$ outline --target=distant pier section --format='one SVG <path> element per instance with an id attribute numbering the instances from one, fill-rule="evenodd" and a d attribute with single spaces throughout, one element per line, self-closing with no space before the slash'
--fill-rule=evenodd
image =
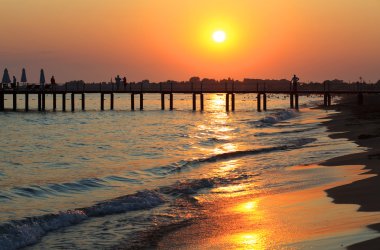
<path id="1" fill-rule="evenodd" d="M 258 112 L 267 110 L 268 106 L 267 101 L 270 95 L 285 95 L 289 97 L 289 108 L 299 109 L 299 96 L 319 95 L 323 97 L 325 107 L 331 106 L 333 96 L 350 95 L 357 96 L 358 105 L 363 104 L 365 95 L 372 94 L 380 94 L 380 84 L 337 84 L 327 81 L 322 84 L 296 84 L 296 87 L 289 81 L 284 80 L 278 81 L 250 80 L 246 80 L 242 82 L 237 82 L 232 80 L 204 82 L 197 79 L 193 81 L 183 82 L 170 81 L 159 83 L 150 83 L 148 80 L 137 83 L 100 83 L 86 84 L 81 82 L 62 84 L 25 84 L 21 86 L 6 87 L 2 86 L 0 90 L 0 111 L 24 111 L 26 112 L 30 110 L 29 102 L 30 96 L 37 97 L 38 111 L 47 111 L 45 110 L 57 111 L 57 96 L 61 95 L 62 104 L 60 105 L 62 111 L 70 110 L 75 112 L 75 97 L 81 97 L 81 110 L 86 110 L 86 94 L 99 94 L 99 102 L 100 110 L 105 110 L 105 96 L 109 96 L 109 109 L 114 110 L 114 94 L 130 94 L 130 102 L 129 106 L 131 110 L 135 110 L 137 100 L 139 110 L 144 110 L 144 94 L 156 94 L 161 95 L 161 109 L 165 110 L 166 105 L 165 100 L 165 96 L 169 96 L 169 110 L 173 110 L 175 105 L 173 95 L 178 94 L 187 94 L 192 95 L 192 109 L 204 111 L 204 94 L 217 93 L 225 95 L 225 107 L 226 111 L 234 111 L 236 106 L 235 99 L 235 95 L 242 94 L 256 94 L 256 101 L 252 105 Z M 19 95 L 23 95 L 24 99 L 24 107 L 19 107 L 17 101 Z M 5 99 L 10 97 L 13 101 L 11 107 L 5 107 Z M 46 104 L 46 98 L 52 98 L 52 106 L 47 108 Z M 70 100 L 67 104 L 67 96 L 70 96 Z M 196 104 L 199 97 L 199 105 Z"/>

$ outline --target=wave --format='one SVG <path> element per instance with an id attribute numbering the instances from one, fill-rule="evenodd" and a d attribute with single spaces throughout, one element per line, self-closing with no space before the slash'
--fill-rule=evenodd
<path id="1" fill-rule="evenodd" d="M 113 176 L 115 175 L 102 178 L 87 178 L 79 180 L 74 182 L 58 183 L 51 183 L 43 186 L 41 185 L 34 185 L 18 187 L 13 187 L 7 194 L 0 192 L 0 199 L 7 200 L 11 200 L 11 197 L 16 197 L 18 196 L 30 198 L 38 198 L 50 196 L 58 196 L 62 194 L 68 194 L 84 192 L 95 189 L 100 188 L 108 187 L 113 184 L 109 182 L 127 182 L 133 184 L 142 184 L 142 182 L 138 180 L 121 176 Z"/>
<path id="2" fill-rule="evenodd" d="M 99 203 L 93 206 L 60 212 L 56 214 L 50 214 L 28 218 L 20 220 L 16 220 L 0 225 L 0 250 L 12 249 L 16 249 L 37 243 L 41 238 L 49 232 L 62 228 L 78 224 L 92 217 L 96 217 L 126 212 L 152 208 L 162 204 L 166 201 L 165 200 L 162 195 L 155 191 L 146 190 L 135 193 L 137 194 L 128 195 Z"/>
<path id="3" fill-rule="evenodd" d="M 210 163 L 227 160 L 235 158 L 254 155 L 258 154 L 269 153 L 277 151 L 280 151 L 296 149 L 310 143 L 311 143 L 317 140 L 314 138 L 305 138 L 301 139 L 295 139 L 289 142 L 288 145 L 283 145 L 256 149 L 237 151 L 228 152 L 210 156 L 208 157 L 190 160 L 182 160 L 178 162 L 163 166 L 151 168 L 144 171 L 146 171 L 162 176 L 174 173 L 174 172 L 178 172 L 190 167 L 194 167 L 204 163 Z"/>
<path id="4" fill-rule="evenodd" d="M 275 132 L 268 132 L 270 133 L 262 132 L 257 133 L 253 136 L 259 137 L 266 136 L 271 136 L 285 134 L 302 133 L 317 129 L 314 127 L 309 127 L 311 128 L 300 129 L 290 130 Z"/>
<path id="5" fill-rule="evenodd" d="M 299 115 L 298 111 L 297 111 L 293 109 L 284 109 L 286 110 L 281 110 L 275 113 L 265 117 L 257 121 L 253 122 L 256 126 L 261 127 L 266 126 L 270 126 L 279 122 L 287 120 L 295 117 Z"/>

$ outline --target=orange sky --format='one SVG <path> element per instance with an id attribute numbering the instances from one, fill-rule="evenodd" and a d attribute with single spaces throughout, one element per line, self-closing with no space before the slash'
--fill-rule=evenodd
<path id="1" fill-rule="evenodd" d="M 2 12 L 0 19 L 0 71 L 7 67 L 19 80 L 22 66 L 26 68 L 30 81 L 37 81 L 40 68 L 44 68 L 48 77 L 54 73 L 58 82 L 80 79 L 87 81 L 108 81 L 116 74 L 126 75 L 128 80 L 135 81 L 149 79 L 153 81 L 172 80 L 186 80 L 193 76 L 216 78 L 290 78 L 295 72 L 303 81 L 320 80 L 337 78 L 356 82 L 361 75 L 365 80 L 376 81 L 380 79 L 380 0 L 268 0 L 264 1 L 254 0 L 108 0 L 0 0 Z M 218 45 L 211 40 L 212 32 L 217 29 L 224 29 L 227 34 L 227 42 Z"/>

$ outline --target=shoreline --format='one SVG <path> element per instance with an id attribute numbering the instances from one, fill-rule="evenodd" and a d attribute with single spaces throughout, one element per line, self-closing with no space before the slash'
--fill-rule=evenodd
<path id="1" fill-rule="evenodd" d="M 352 100 L 344 101 L 335 108 L 342 113 L 332 114 L 332 120 L 324 122 L 330 132 L 344 132 L 339 134 L 335 134 L 330 137 L 335 138 L 346 138 L 354 142 L 359 146 L 367 148 L 366 152 L 334 158 L 327 161 L 321 164 L 327 166 L 340 166 L 350 164 L 365 165 L 366 174 L 372 174 L 375 176 L 356 181 L 352 183 L 331 188 L 326 190 L 327 195 L 332 198 L 334 203 L 339 204 L 355 204 L 359 205 L 358 212 L 376 212 L 380 211 L 380 200 L 379 196 L 380 190 L 380 175 L 380 170 L 378 166 L 380 165 L 380 129 L 379 125 L 380 119 L 380 101 L 374 97 L 367 96 L 366 103 L 362 106 L 357 106 Z M 380 237 L 357 243 L 349 246 L 349 249 L 374 249 L 380 245 Z M 375 221 L 366 227 L 380 232 L 380 221 Z"/>
<path id="2" fill-rule="evenodd" d="M 367 191 L 369 187 L 375 187 L 379 177 L 375 165 L 380 162 L 380 150 L 376 151 L 374 144 L 368 143 L 374 140 L 380 140 L 380 134 L 361 133 L 360 126 L 346 128 L 345 119 L 350 120 L 352 116 L 351 111 L 363 114 L 363 109 L 369 114 L 378 111 L 366 108 L 367 104 L 356 108 L 356 104 L 338 104 L 334 109 L 343 112 L 327 116 L 332 119 L 323 123 L 332 134 L 330 138 L 347 138 L 364 147 L 369 148 L 365 152 L 337 157 L 318 164 L 320 166 L 335 166 L 341 173 L 343 180 L 327 184 L 322 184 L 318 186 L 279 194 L 270 195 L 264 199 L 271 200 L 271 196 L 286 200 L 288 195 L 297 200 L 300 194 L 306 192 L 308 196 L 316 197 L 310 203 L 326 202 L 325 198 L 331 206 L 326 212 L 335 209 L 344 211 L 349 207 L 351 217 L 359 211 L 379 212 L 379 199 L 375 196 L 380 192 L 380 188 L 372 189 L 372 193 Z M 225 209 L 229 210 L 234 203 L 252 203 L 252 197 L 228 198 L 216 204 L 207 204 L 203 209 L 210 212 L 201 220 L 166 230 L 158 237 L 153 237 L 148 240 L 153 246 L 161 249 L 174 248 L 188 249 L 194 247 L 208 248 L 245 247 L 243 246 L 224 241 L 219 237 L 216 241 L 211 230 L 225 236 L 232 233 L 222 229 L 230 226 L 227 221 L 241 221 L 237 228 L 252 228 L 252 224 L 244 224 L 243 215 L 234 213 L 230 215 L 222 212 Z M 345 238 L 346 244 L 335 245 L 336 248 L 346 247 L 350 249 L 372 249 L 380 244 L 380 236 L 374 234 L 374 230 L 380 231 L 380 223 L 372 224 L 378 222 L 380 217 L 376 214 L 373 218 L 365 213 L 354 216 L 354 220 L 347 223 L 352 226 L 352 230 L 358 230 L 351 235 L 352 239 Z M 279 245 L 271 243 L 273 247 L 286 246 L 306 246 L 303 244 L 312 244 L 307 246 L 316 247 L 321 243 L 311 234 L 311 238 L 304 237 L 300 240 L 291 241 L 284 244 L 281 240 Z M 325 247 L 331 244 L 340 244 L 332 239 L 341 237 L 338 231 L 332 233 L 330 228 L 318 228 L 318 230 L 329 232 L 327 238 L 322 240 Z M 244 241 L 260 247 L 260 237 L 255 234 L 248 235 L 240 234 Z M 351 192 L 355 190 L 366 194 L 362 200 L 355 194 Z M 354 174 L 348 178 L 346 174 L 350 171 Z M 337 204 L 355 204 L 342 207 Z M 298 207 L 296 213 L 304 213 Z M 355 170 L 349 170 L 352 165 L 356 166 Z M 348 230 L 343 226 L 343 232 Z M 376 123 L 372 129 L 376 130 Z M 294 226 L 288 224 L 289 229 Z M 221 214 L 215 217 L 214 213 Z M 306 216 L 313 217 L 312 213 Z M 371 158 L 370 162 L 365 158 Z M 365 219 L 357 219 L 361 216 Z M 309 204 L 303 202 L 304 206 Z M 356 204 L 360 206 L 358 210 Z M 346 167 L 338 167 L 343 165 Z M 265 249 L 263 244 L 261 247 Z"/>

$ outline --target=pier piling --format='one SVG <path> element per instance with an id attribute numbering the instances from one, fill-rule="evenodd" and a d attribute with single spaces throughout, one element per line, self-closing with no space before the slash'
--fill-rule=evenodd
<path id="1" fill-rule="evenodd" d="M 161 95 L 161 110 L 165 110 L 165 95 L 163 92 Z"/>
<path id="2" fill-rule="evenodd" d="M 17 109 L 17 95 L 14 91 L 13 96 L 13 111 L 16 111 Z"/>
<path id="3" fill-rule="evenodd" d="M 38 93 L 38 111 L 41 111 L 42 109 L 41 105 L 42 105 L 41 97 L 41 93 Z"/>
<path id="4" fill-rule="evenodd" d="M 86 94 L 82 93 L 81 103 L 82 105 L 81 104 L 82 108 L 82 112 L 83 111 L 85 110 L 85 95 Z"/>
<path id="5" fill-rule="evenodd" d="M 41 94 L 41 98 L 42 106 L 41 104 L 42 111 L 45 111 L 46 109 L 46 94 L 44 92 Z"/>
<path id="6" fill-rule="evenodd" d="M 196 95 L 197 94 L 193 93 L 193 101 L 192 102 L 193 106 L 192 104 L 193 108 L 193 111 L 196 111 Z"/>
<path id="7" fill-rule="evenodd" d="M 75 94 L 73 93 L 71 93 L 71 111 L 74 112 L 75 110 Z"/>
<path id="8" fill-rule="evenodd" d="M 110 110 L 113 110 L 114 108 L 114 93 L 111 93 L 110 96 Z"/>
<path id="9" fill-rule="evenodd" d="M 25 93 L 25 110 L 26 112 L 29 111 L 29 94 L 27 93 Z"/>
<path id="10" fill-rule="evenodd" d="M 233 92 L 231 95 L 231 110 L 234 111 L 235 111 L 235 95 Z"/>
<path id="11" fill-rule="evenodd" d="M 261 112 L 261 95 L 259 92 L 257 95 L 257 111 L 260 112 Z"/>
<path id="12" fill-rule="evenodd" d="M 4 96 L 4 92 L 1 91 L 0 94 L 0 111 L 4 111 L 4 107 L 5 109 L 4 104 L 4 98 L 5 100 Z"/>
<path id="13" fill-rule="evenodd" d="M 264 93 L 263 96 L 263 110 L 266 111 L 267 109 L 267 94 Z"/>
<path id="14" fill-rule="evenodd" d="M 170 93 L 170 110 L 173 110 L 173 105 L 174 107 L 173 102 L 173 93 Z"/>
<path id="15" fill-rule="evenodd" d="M 293 94 L 290 94 L 290 108 L 293 109 L 294 107 L 294 98 Z"/>
<path id="16" fill-rule="evenodd" d="M 66 111 L 66 95 L 64 92 L 62 95 L 62 111 Z"/>
<path id="17" fill-rule="evenodd" d="M 203 111 L 204 109 L 204 95 L 202 92 L 200 95 L 200 110 Z"/>
<path id="18" fill-rule="evenodd" d="M 104 93 L 101 93 L 101 110 L 104 111 Z"/>
<path id="19" fill-rule="evenodd" d="M 135 103 L 134 100 L 135 102 L 134 97 L 134 93 L 131 93 L 131 110 L 135 110 Z"/>
<path id="20" fill-rule="evenodd" d="M 230 99 L 228 92 L 226 95 L 226 110 L 228 113 L 229 109 L 230 103 L 229 105 Z"/>
<path id="21" fill-rule="evenodd" d="M 57 104 L 56 101 L 56 93 L 53 93 L 53 111 L 56 111 Z"/>
<path id="22" fill-rule="evenodd" d="M 140 96 L 140 110 L 143 110 L 144 109 L 144 105 L 143 101 L 144 99 L 143 98 L 143 94 L 141 91 Z"/>
<path id="23" fill-rule="evenodd" d="M 297 109 L 298 111 L 299 107 L 299 95 L 297 94 L 295 94 L 295 109 Z"/>

